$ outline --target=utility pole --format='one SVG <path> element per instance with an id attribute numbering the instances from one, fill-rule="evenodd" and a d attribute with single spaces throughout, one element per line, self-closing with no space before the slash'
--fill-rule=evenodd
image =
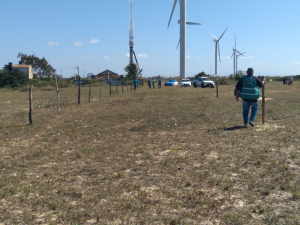
<path id="1" fill-rule="evenodd" d="M 130 54 L 130 62 L 128 63 L 132 64 L 133 62 L 133 47 L 134 43 L 133 30 L 134 29 L 133 26 L 133 0 L 128 0 L 130 1 L 129 4 L 129 9 L 130 13 L 129 18 L 129 38 Z"/>
<path id="2" fill-rule="evenodd" d="M 79 66 L 76 67 L 78 71 L 78 79 L 80 75 L 79 76 Z M 75 79 L 76 81 L 76 78 Z"/>

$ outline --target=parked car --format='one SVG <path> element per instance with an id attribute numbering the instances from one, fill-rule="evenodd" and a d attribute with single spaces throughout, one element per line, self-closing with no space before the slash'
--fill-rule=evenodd
<path id="1" fill-rule="evenodd" d="M 182 79 L 181 82 L 181 87 L 185 86 L 190 87 L 191 87 L 191 83 L 190 79 Z"/>
<path id="2" fill-rule="evenodd" d="M 165 83 L 165 86 L 177 86 L 178 85 L 178 81 L 174 79 L 169 79 L 171 80 L 167 80 Z"/>
<path id="3" fill-rule="evenodd" d="M 201 88 L 209 87 L 214 88 L 215 85 L 214 82 L 207 77 L 198 77 L 197 79 L 193 80 L 193 85 L 195 88 L 199 86 L 203 87 Z"/>

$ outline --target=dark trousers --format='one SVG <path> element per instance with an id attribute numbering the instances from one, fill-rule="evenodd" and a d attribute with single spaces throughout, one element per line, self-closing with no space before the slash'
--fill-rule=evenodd
<path id="1" fill-rule="evenodd" d="M 137 84 L 134 84 L 134 90 L 138 89 L 137 88 Z"/>
<path id="2" fill-rule="evenodd" d="M 158 88 L 161 88 L 161 83 L 158 83 Z"/>

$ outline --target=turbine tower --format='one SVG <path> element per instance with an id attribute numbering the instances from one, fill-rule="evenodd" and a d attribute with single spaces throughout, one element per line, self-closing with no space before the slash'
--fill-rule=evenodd
<path id="1" fill-rule="evenodd" d="M 234 34 L 235 42 L 235 48 L 232 48 L 233 52 L 232 56 L 231 54 L 231 59 L 233 56 L 233 62 L 234 60 L 233 65 L 233 76 L 235 76 L 236 67 L 235 63 L 236 57 L 236 50 L 237 52 L 236 47 L 236 39 Z"/>
<path id="2" fill-rule="evenodd" d="M 215 78 L 217 75 L 217 55 L 219 55 L 219 59 L 221 63 L 220 53 L 220 49 L 219 42 L 221 38 L 222 38 L 225 33 L 227 29 L 228 28 L 226 28 L 222 35 L 218 38 L 217 38 L 212 34 L 210 34 L 214 37 L 215 47 Z M 218 78 L 217 80 L 216 93 L 218 99 Z"/>
<path id="3" fill-rule="evenodd" d="M 129 63 L 132 64 L 133 62 L 133 47 L 134 43 L 133 30 L 133 14 L 134 16 L 133 11 L 133 0 L 129 0 L 129 12 L 130 10 L 129 19 L 129 38 L 130 54 L 130 59 Z"/>
<path id="4" fill-rule="evenodd" d="M 238 57 L 241 56 L 246 57 L 243 55 L 247 52 L 241 53 L 237 50 L 235 51 L 239 53 L 237 54 L 236 55 L 236 66 L 235 64 L 236 68 L 235 70 L 237 75 L 237 71 L 238 65 L 237 67 L 238 63 Z"/>
<path id="5" fill-rule="evenodd" d="M 244 56 L 245 52 L 243 53 L 239 52 L 236 48 L 236 39 L 234 35 L 235 41 L 235 48 L 232 48 L 233 52 L 233 53 L 231 57 L 231 58 L 233 57 L 234 62 L 233 65 L 233 75 L 234 77 L 237 73 L 237 61 L 239 56 L 241 56 L 246 57 Z"/>
<path id="6" fill-rule="evenodd" d="M 180 0 L 180 76 L 181 78 L 185 78 L 186 76 L 186 0 Z M 175 8 L 177 3 L 177 0 L 175 0 L 169 21 L 168 27 L 169 27 L 173 14 Z"/>
<path id="7" fill-rule="evenodd" d="M 227 29 L 228 28 L 226 28 L 222 35 L 218 38 L 217 38 L 212 34 L 210 34 L 214 37 L 215 47 L 215 77 L 217 74 L 217 55 L 219 55 L 219 59 L 221 63 L 220 54 L 220 49 L 219 42 L 221 38 L 222 38 L 225 33 Z"/>

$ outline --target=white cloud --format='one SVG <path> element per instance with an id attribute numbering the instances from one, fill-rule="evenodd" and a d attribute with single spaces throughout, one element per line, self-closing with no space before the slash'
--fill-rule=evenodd
<path id="1" fill-rule="evenodd" d="M 251 59 L 255 58 L 250 56 L 250 57 L 245 56 L 247 57 L 239 57 L 239 59 L 248 60 L 246 59 Z"/>
<path id="2" fill-rule="evenodd" d="M 79 58 L 84 59 L 86 58 L 86 56 L 80 55 Z"/>
<path id="3" fill-rule="evenodd" d="M 77 46 L 82 46 L 83 44 L 83 42 L 74 42 L 74 44 L 72 45 Z"/>
<path id="4" fill-rule="evenodd" d="M 147 58 L 149 56 L 146 54 L 139 54 L 135 56 L 138 58 Z"/>
<path id="5" fill-rule="evenodd" d="M 197 60 L 201 58 L 197 57 L 195 57 L 196 60 L 197 58 Z"/>
<path id="6" fill-rule="evenodd" d="M 137 38 L 135 38 L 134 41 L 135 42 L 139 41 L 139 39 Z"/>
<path id="7" fill-rule="evenodd" d="M 295 62 L 292 64 L 300 64 L 300 62 Z"/>
<path id="8" fill-rule="evenodd" d="M 186 58 L 189 59 L 192 57 L 189 55 L 187 55 Z"/>
<path id="9" fill-rule="evenodd" d="M 94 38 L 92 38 L 89 42 L 89 43 L 94 44 L 99 42 L 101 40 Z"/>
<path id="10" fill-rule="evenodd" d="M 149 56 L 146 54 L 137 54 L 136 57 L 139 58 L 146 58 Z M 129 55 L 131 54 L 127 53 L 126 52 L 125 57 L 129 58 L 131 56 Z"/>
<path id="11" fill-rule="evenodd" d="M 117 58 L 115 57 L 104 56 L 105 59 L 108 60 L 115 60 Z"/>
<path id="12" fill-rule="evenodd" d="M 57 42 L 52 42 L 50 41 L 46 43 L 49 45 L 59 45 L 59 43 Z"/>
<path id="13" fill-rule="evenodd" d="M 65 60 L 63 60 L 59 62 L 63 63 L 67 63 L 67 61 Z"/>

